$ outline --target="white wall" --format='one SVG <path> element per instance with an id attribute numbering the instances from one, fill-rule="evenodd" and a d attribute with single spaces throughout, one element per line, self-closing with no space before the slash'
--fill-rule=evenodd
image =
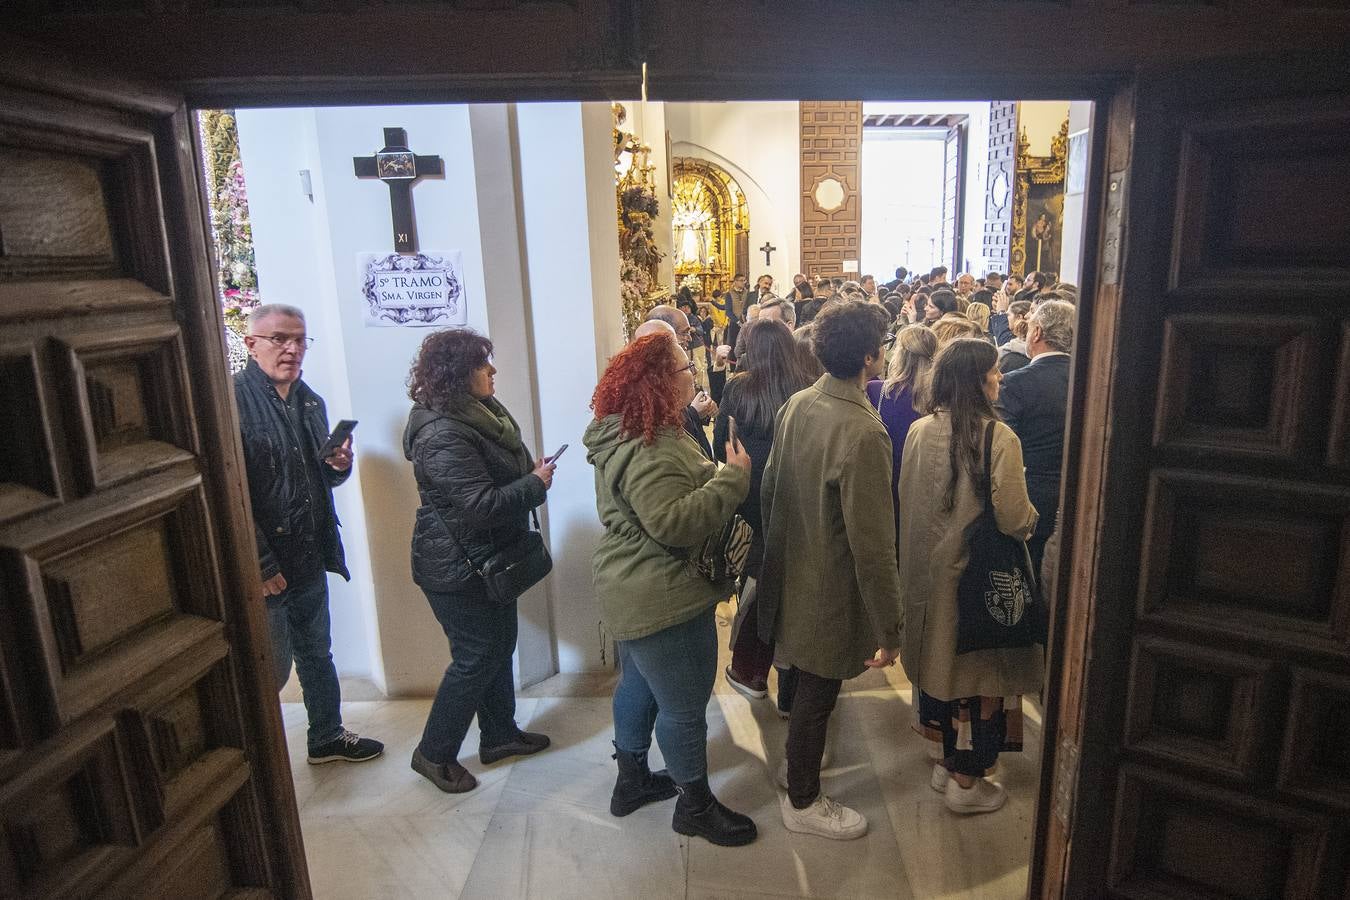
<path id="1" fill-rule="evenodd" d="M 313 110 L 238 110 L 237 117 L 262 301 L 293 304 L 307 311 L 307 332 L 317 340 L 305 359 L 304 379 L 326 399 L 331 420 L 352 416 L 352 403 L 341 322 L 338 315 L 336 278 L 326 231 L 327 212 L 323 188 L 323 175 L 317 153 Z M 386 687 L 382 659 L 376 639 L 376 608 L 362 497 L 362 482 L 365 472 L 364 452 L 349 481 L 334 493 L 336 508 L 342 523 L 347 562 L 353 579 L 349 584 L 336 577 L 329 578 L 334 659 L 340 674 L 349 678 L 370 678 L 381 691 Z M 302 193 L 299 171 L 309 169 L 316 194 L 312 200 Z M 364 422 L 355 438 L 363 450 L 366 430 Z"/>
<path id="2" fill-rule="evenodd" d="M 409 405 L 404 379 L 427 329 L 365 327 L 357 253 L 392 248 L 389 190 L 382 182 L 354 177 L 351 159 L 379 149 L 384 125 L 405 127 L 413 150 L 443 157 L 445 177 L 421 179 L 412 191 L 420 249 L 461 251 L 469 325 L 494 340 L 498 395 L 520 422 L 526 443 L 539 455 L 573 444 L 559 469 L 545 512 L 545 529 L 556 560 L 555 574 L 521 599 L 517 676 L 525 686 L 559 671 L 579 671 L 603 666 L 589 562 L 598 533 L 593 486 L 579 438 L 590 418 L 589 398 L 605 360 L 621 343 L 609 105 L 563 104 L 380 107 L 239 111 L 239 125 L 263 299 L 296 303 L 309 311 L 309 330 L 318 340 L 307 361 L 305 377 L 328 401 L 331 417 L 358 418 L 356 474 L 336 495 L 353 583 L 332 579 L 334 656 L 341 675 L 367 677 L 390 696 L 433 693 L 448 662 L 446 641 L 410 571 L 409 550 L 417 492 L 401 443 Z M 311 170 L 314 199 L 301 195 L 298 170 Z"/>
<path id="3" fill-rule="evenodd" d="M 793 274 L 800 271 L 800 212 L 799 105 L 796 101 L 776 102 L 666 103 L 666 126 L 671 132 L 673 155 L 702 158 L 717 164 L 732 175 L 746 196 L 749 220 L 750 274 L 752 279 L 765 272 L 773 275 L 777 292 L 791 288 Z M 767 242 L 777 248 L 766 268 L 763 254 L 757 249 Z"/>
<path id="4" fill-rule="evenodd" d="M 1081 263 L 1085 234 L 1085 208 L 1086 192 L 1073 194 L 1066 193 L 1062 226 L 1061 279 L 1079 285 L 1082 281 Z M 1088 141 L 1088 157 L 1083 161 L 1090 162 L 1091 130 L 1093 119 L 1093 103 L 1089 101 L 1074 101 L 1069 104 L 1069 135 L 1071 139 L 1082 132 Z M 1089 168 L 1088 175 L 1092 174 Z"/>
<path id="5" fill-rule="evenodd" d="M 596 512 L 593 473 L 580 438 L 592 418 L 589 400 L 608 357 L 622 345 L 610 114 L 607 104 L 539 103 L 518 105 L 520 181 L 528 279 L 534 299 L 530 308 L 539 376 L 535 385 L 540 418 L 541 440 L 550 453 L 566 442 L 571 447 L 556 470 L 547 508 L 549 541 L 556 565 L 550 579 L 558 667 L 563 673 L 587 670 L 614 663 L 601 638 L 599 609 L 593 594 L 591 556 L 602 532 Z"/>

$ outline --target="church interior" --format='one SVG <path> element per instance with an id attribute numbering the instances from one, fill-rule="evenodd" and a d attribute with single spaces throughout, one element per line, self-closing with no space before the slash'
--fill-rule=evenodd
<path id="1" fill-rule="evenodd" d="M 502 897 L 1330 898 L 1350 896 L 1350 264 L 1350 10 L 1331 0 L 1061 0 L 974 4 L 717 0 L 341 0 L 29 0 L 0 6 L 0 623 L 0 897 Z M 915 716 L 926 693 L 899 664 L 845 681 L 831 719 L 819 789 L 868 818 L 868 833 L 848 842 L 791 832 L 778 783 L 788 730 L 777 673 L 751 697 L 726 680 L 740 597 L 716 604 L 717 676 L 706 711 L 709 788 L 760 828 L 749 846 L 720 846 L 672 830 L 675 797 L 614 817 L 616 644 L 602 626 L 591 555 L 604 534 L 583 441 L 596 383 L 653 302 L 712 297 L 739 282 L 889 285 L 900 268 L 909 280 L 1049 273 L 1074 300 L 1056 557 L 1047 559 L 1044 688 L 1021 698 L 1022 746 L 984 772 L 1007 802 L 985 815 L 955 815 Z M 451 653 L 409 565 L 418 492 L 401 439 L 409 408 L 409 364 L 427 334 L 462 325 L 491 338 L 496 391 L 531 455 L 561 455 L 540 517 L 554 569 L 521 597 L 510 675 L 519 727 L 552 736 L 547 752 L 485 762 L 477 724 L 458 756 L 476 786 L 448 794 L 408 764 Z M 301 307 L 308 334 L 264 336 L 283 351 L 311 342 L 302 373 L 336 420 L 357 420 L 350 478 L 332 494 L 351 579 L 326 579 L 346 738 L 384 742 L 362 765 L 311 765 L 313 729 L 296 676 L 279 686 L 235 371 L 248 360 L 248 311 L 266 302 Z M 653 746 L 651 768 L 676 765 Z"/>
<path id="2" fill-rule="evenodd" d="M 299 805 L 316 892 L 322 897 L 427 896 L 434 882 L 471 896 L 533 896 L 548 882 L 563 896 L 673 895 L 709 891 L 718 896 L 859 896 L 877 891 L 915 897 L 1015 897 L 1025 892 L 1039 765 L 1039 703 L 1027 701 L 1029 743 L 1004 766 L 1012 801 L 988 823 L 951 822 L 927 784 L 923 742 L 913 730 L 912 690 L 902 671 L 849 684 L 833 741 L 838 789 L 864 801 L 871 821 L 886 823 L 846 850 L 781 833 L 742 852 L 740 884 L 724 878 L 725 849 L 670 839 L 658 810 L 642 828 L 603 819 L 615 658 L 593 597 L 589 559 L 599 531 L 591 471 L 579 454 L 559 466 L 546 509 L 555 573 L 523 597 L 516 676 L 531 722 L 563 749 L 478 773 L 484 785 L 458 802 L 428 793 L 403 763 L 445 665 L 445 645 L 407 566 L 416 493 L 400 441 L 409 403 L 402 385 L 425 328 L 371 326 L 358 269 L 368 254 L 390 244 L 390 192 L 370 178 L 353 177 L 352 162 L 377 150 L 382 130 L 397 123 L 412 152 L 440 155 L 444 174 L 420 178 L 410 190 L 419 252 L 458 259 L 468 326 L 492 337 L 499 393 L 537 411 L 535 451 L 580 441 L 597 372 L 648 308 L 689 285 L 709 296 L 742 275 L 791 288 L 794 275 L 890 281 L 897 269 L 971 274 L 1051 272 L 1053 281 L 1076 282 L 1086 227 L 1084 209 L 1093 106 L 1090 101 L 658 103 L 625 102 L 212 110 L 198 114 L 216 245 L 227 321 L 240 332 L 251 305 L 284 301 L 304 308 L 315 346 L 306 358 L 305 382 L 320 386 L 333 418 L 359 419 L 359 463 L 349 486 L 335 494 L 352 581 L 331 580 L 333 649 L 348 718 L 389 745 L 388 758 L 353 772 L 303 766 L 304 712 L 296 679 L 284 691 Z M 781 757 L 785 726 L 719 680 L 710 709 L 717 782 L 760 816 L 773 814 L 772 768 Z M 635 192 L 656 202 L 646 221 L 656 254 L 645 267 L 626 258 L 624 234 Z M 618 834 L 627 845 L 617 856 L 632 863 L 602 889 L 574 857 L 602 851 Z M 991 840 L 981 864 L 952 863 L 948 848 L 968 839 L 971 827 Z M 786 851 L 801 860 L 790 872 L 770 863 Z M 721 609 L 724 656 L 733 603 Z M 438 856 L 433 870 L 414 862 Z"/>

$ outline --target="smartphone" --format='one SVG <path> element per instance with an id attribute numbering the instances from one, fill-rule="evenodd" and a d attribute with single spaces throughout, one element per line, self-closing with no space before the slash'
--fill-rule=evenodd
<path id="1" fill-rule="evenodd" d="M 739 444 L 737 433 L 737 425 L 734 416 L 728 416 L 728 438 L 733 448 L 737 447 Z"/>
<path id="2" fill-rule="evenodd" d="M 348 420 L 344 419 L 339 421 L 319 451 L 319 458 L 323 460 L 328 458 L 351 437 L 352 433 L 358 422 L 357 420 Z"/>
<path id="3" fill-rule="evenodd" d="M 570 445 L 565 443 L 553 454 L 547 457 L 546 458 L 546 462 L 555 463 L 562 454 L 567 450 Z"/>

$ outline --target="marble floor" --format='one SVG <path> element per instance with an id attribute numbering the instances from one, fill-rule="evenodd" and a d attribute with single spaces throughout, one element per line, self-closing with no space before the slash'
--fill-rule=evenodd
<path id="1" fill-rule="evenodd" d="M 522 693 L 517 709 L 520 726 L 551 735 L 554 745 L 545 753 L 484 768 L 477 760 L 477 730 L 471 729 L 460 759 L 481 781 L 475 792 L 445 795 L 408 768 L 430 700 L 359 701 L 343 704 L 347 727 L 385 741 L 386 755 L 367 764 L 310 766 L 305 763 L 305 712 L 299 703 L 282 703 L 314 895 L 329 898 L 659 898 L 1012 898 L 1024 896 L 1038 772 L 1041 724 L 1028 707 L 1026 752 L 1004 756 L 997 778 L 1011 794 L 1003 810 L 966 819 L 951 815 L 928 785 L 930 767 L 924 743 L 913 731 L 910 687 L 899 668 L 870 673 L 846 684 L 831 725 L 832 766 L 823 777 L 826 792 L 867 815 L 871 830 L 860 840 L 839 843 L 784 830 L 770 773 L 781 757 L 787 725 L 778 719 L 771 699 L 749 702 L 720 681 L 708 709 L 710 778 L 718 798 L 757 821 L 760 838 L 747 848 L 722 848 L 678 835 L 669 828 L 674 800 L 650 806 L 619 820 L 606 809 L 615 774 L 610 745 L 610 678 L 559 676 Z"/>

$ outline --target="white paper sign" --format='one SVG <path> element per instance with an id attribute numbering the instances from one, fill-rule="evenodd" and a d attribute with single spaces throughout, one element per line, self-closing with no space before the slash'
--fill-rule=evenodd
<path id="1" fill-rule="evenodd" d="M 358 253 L 358 264 L 366 310 L 365 321 L 367 327 L 427 327 L 467 324 L 467 307 L 465 302 L 460 251 L 431 251 L 417 254 Z"/>

